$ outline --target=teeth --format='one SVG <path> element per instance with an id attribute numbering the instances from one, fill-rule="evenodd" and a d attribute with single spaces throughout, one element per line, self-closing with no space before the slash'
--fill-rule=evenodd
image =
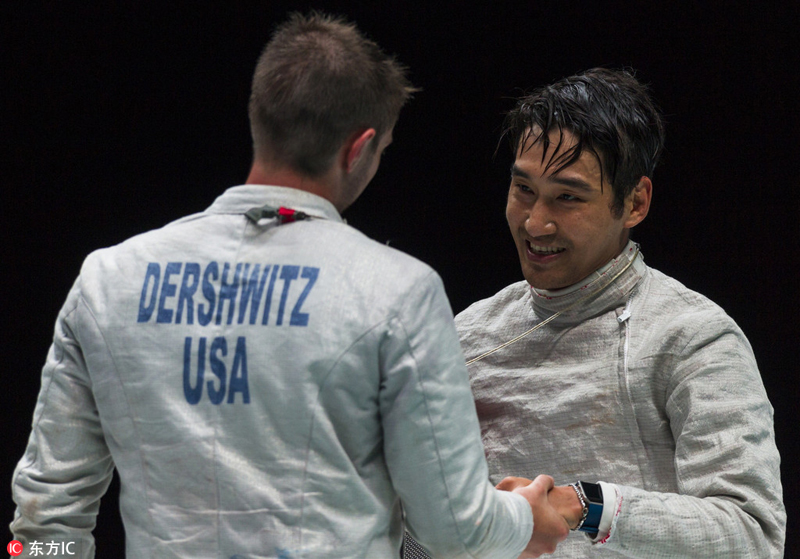
<path id="1" fill-rule="evenodd" d="M 539 246 L 529 243 L 529 247 L 533 252 L 541 254 L 553 254 L 561 252 L 565 250 L 564 248 Z"/>

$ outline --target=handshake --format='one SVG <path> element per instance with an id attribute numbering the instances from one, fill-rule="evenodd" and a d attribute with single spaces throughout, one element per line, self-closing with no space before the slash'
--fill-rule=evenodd
<path id="1" fill-rule="evenodd" d="M 526 498 L 531 507 L 534 519 L 534 529 L 529 544 L 519 559 L 535 557 L 554 552 L 558 543 L 566 539 L 571 529 L 575 529 L 582 517 L 583 506 L 572 486 L 555 486 L 553 477 L 539 474 L 533 481 L 525 478 L 507 477 L 497 485 L 497 489 L 517 493 Z"/>

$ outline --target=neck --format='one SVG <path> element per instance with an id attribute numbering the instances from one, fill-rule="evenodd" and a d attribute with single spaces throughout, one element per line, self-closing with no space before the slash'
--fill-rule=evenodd
<path id="1" fill-rule="evenodd" d="M 547 291 L 531 288 L 531 303 L 535 314 L 541 318 L 547 318 L 556 313 L 561 314 L 556 320 L 561 324 L 575 324 L 604 310 L 618 306 L 620 302 L 628 299 L 633 289 L 646 272 L 646 267 L 635 243 L 629 243 L 619 256 L 571 288 L 555 291 Z"/>
<path id="2" fill-rule="evenodd" d="M 330 178 L 327 173 L 319 177 L 309 177 L 293 170 L 288 167 L 271 164 L 256 159 L 251 168 L 245 184 L 254 184 L 280 186 L 306 191 L 321 197 L 336 205 L 335 189 L 331 185 Z"/>

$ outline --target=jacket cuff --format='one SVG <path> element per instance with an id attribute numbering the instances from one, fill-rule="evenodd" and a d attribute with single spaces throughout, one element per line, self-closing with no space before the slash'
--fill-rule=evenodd
<path id="1" fill-rule="evenodd" d="M 622 497 L 618 487 L 614 484 L 599 481 L 598 483 L 602 489 L 604 506 L 597 534 L 591 538 L 593 543 L 602 545 L 606 543 L 612 538 L 616 525 L 616 521 L 621 511 Z"/>

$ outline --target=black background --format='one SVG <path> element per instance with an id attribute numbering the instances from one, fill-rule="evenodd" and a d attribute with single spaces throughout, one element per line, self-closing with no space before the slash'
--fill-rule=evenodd
<path id="1" fill-rule="evenodd" d="M 3 401 L 2 523 L 13 518 L 9 479 L 26 443 L 43 363 L 55 318 L 86 254 L 205 207 L 227 187 L 245 182 L 251 158 L 246 108 L 252 68 L 272 28 L 290 11 L 313 7 L 349 16 L 372 38 L 410 67 L 412 82 L 424 90 L 403 110 L 390 148 L 372 185 L 345 215 L 351 225 L 432 265 L 442 275 L 455 312 L 522 277 L 503 213 L 510 157 L 504 144 L 494 156 L 502 114 L 523 91 L 594 66 L 633 67 L 641 80 L 650 83 L 667 121 L 667 152 L 654 178 L 654 201 L 649 217 L 634 232 L 648 263 L 716 301 L 735 318 L 752 342 L 773 407 L 789 521 L 786 557 L 800 557 L 798 467 L 798 295 L 800 188 L 797 95 L 799 3 L 561 1 L 468 3 L 462 2 L 268 2 L 234 0 L 214 3 L 118 2 L 7 2 L 1 7 L 2 145 L 2 226 L 7 252 L 3 260 Z M 105 497 L 97 531 L 99 557 L 122 556 L 123 538 L 115 497 Z"/>

